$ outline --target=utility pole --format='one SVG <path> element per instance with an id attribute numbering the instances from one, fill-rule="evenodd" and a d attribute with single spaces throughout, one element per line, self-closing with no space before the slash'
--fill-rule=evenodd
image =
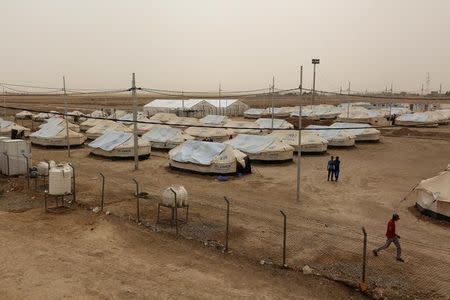
<path id="1" fill-rule="evenodd" d="M 297 196 L 296 198 L 297 202 L 300 202 L 301 184 L 301 138 L 302 116 L 302 108 L 301 104 L 302 96 L 302 90 L 303 66 L 301 66 L 300 69 L 300 74 L 299 95 L 299 110 L 298 131 L 298 142 L 297 163 Z"/>
<path id="2" fill-rule="evenodd" d="M 221 102 L 221 98 L 220 100 L 221 96 L 221 83 L 219 83 L 219 115 L 222 115 Z"/>
<path id="3" fill-rule="evenodd" d="M 347 105 L 347 119 L 349 119 L 350 106 L 350 102 L 348 102 Z M 348 88 L 347 90 L 349 96 L 351 93 L 351 83 L 349 80 L 348 84 Z"/>
<path id="4" fill-rule="evenodd" d="M 311 111 L 313 108 L 314 101 L 315 95 L 315 88 L 316 70 L 316 65 L 319 64 L 320 64 L 320 59 L 312 59 L 312 63 L 314 67 L 313 68 L 313 88 L 311 102 Z"/>
<path id="5" fill-rule="evenodd" d="M 67 113 L 68 113 L 67 102 L 67 97 L 65 81 L 65 76 L 63 76 L 63 86 L 64 98 L 65 114 L 66 140 L 68 155 L 69 159 L 70 157 L 70 148 L 69 131 L 69 125 Z"/>
<path id="6" fill-rule="evenodd" d="M 275 84 L 275 80 L 273 75 L 272 82 L 272 87 L 271 104 L 271 128 L 273 131 L 274 125 L 274 96 Z"/>
<path id="7" fill-rule="evenodd" d="M 5 89 L 3 86 L 2 90 L 3 88 L 3 100 L 4 112 L 3 110 L 4 114 L 4 118 L 6 119 L 6 98 Z"/>
<path id="8" fill-rule="evenodd" d="M 440 96 L 442 93 L 442 83 L 440 85 L 439 92 Z"/>
<path id="9" fill-rule="evenodd" d="M 422 82 L 421 91 L 421 95 L 424 95 L 424 86 Z"/>
<path id="10" fill-rule="evenodd" d="M 342 95 L 342 86 L 340 86 L 340 89 L 339 94 Z"/>
<path id="11" fill-rule="evenodd" d="M 393 84 L 391 81 L 391 91 L 390 89 L 391 99 L 390 107 L 389 116 L 393 115 L 392 114 L 392 107 L 393 91 Z"/>
<path id="12" fill-rule="evenodd" d="M 426 81 L 426 91 L 425 89 L 426 94 L 429 94 L 430 92 L 430 81 L 431 81 L 430 77 L 430 73 L 428 71 Z"/>
<path id="13" fill-rule="evenodd" d="M 131 90 L 132 92 L 133 112 L 133 126 L 134 146 L 134 156 L 135 170 L 138 170 L 139 166 L 138 144 L 137 123 L 137 105 L 136 92 L 135 77 L 135 73 L 132 73 L 132 86 Z"/>

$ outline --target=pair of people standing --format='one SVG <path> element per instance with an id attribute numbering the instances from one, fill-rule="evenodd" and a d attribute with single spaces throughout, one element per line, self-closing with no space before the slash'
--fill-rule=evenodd
<path id="1" fill-rule="evenodd" d="M 328 161 L 327 166 L 328 176 L 328 180 L 329 182 L 331 178 L 331 181 L 338 181 L 339 177 L 340 169 L 340 163 L 339 156 L 337 156 L 335 160 L 333 156 L 330 157 L 332 158 Z"/>

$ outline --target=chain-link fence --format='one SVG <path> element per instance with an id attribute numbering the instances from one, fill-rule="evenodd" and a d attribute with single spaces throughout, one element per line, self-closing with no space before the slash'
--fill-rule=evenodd
<path id="1" fill-rule="evenodd" d="M 92 178 L 95 190 L 78 190 L 78 202 L 91 208 L 100 207 L 104 198 L 103 213 L 137 223 L 139 212 L 139 224 L 157 232 L 175 234 L 178 225 L 178 237 L 201 242 L 204 246 L 225 252 L 225 245 L 228 244 L 230 253 L 247 259 L 252 262 L 267 266 L 283 266 L 285 261 L 286 267 L 302 272 L 315 274 L 356 286 L 365 281 L 370 290 L 381 287 L 386 294 L 396 297 L 406 297 L 448 299 L 450 294 L 450 275 L 448 271 L 448 261 L 450 261 L 450 250 L 443 245 L 432 245 L 409 241 L 401 241 L 403 247 L 415 250 L 409 252 L 404 263 L 395 260 L 395 249 L 393 245 L 377 257 L 372 254 L 372 250 L 385 243 L 385 237 L 367 231 L 366 260 L 364 260 L 364 236 L 362 228 L 363 224 L 349 226 L 331 223 L 309 218 L 298 209 L 268 210 L 257 205 L 250 208 L 235 199 L 230 199 L 229 224 L 228 235 L 226 230 L 227 216 L 227 202 L 224 197 L 212 198 L 196 194 L 190 195 L 189 212 L 186 207 L 177 209 L 178 224 L 174 223 L 173 211 L 166 207 L 157 207 L 161 201 L 160 194 L 163 183 L 159 186 L 147 186 L 139 184 L 139 197 L 136 197 L 136 185 L 131 179 L 117 178 L 106 178 L 102 196 L 103 178 L 100 174 Z M 129 197 L 124 198 L 120 195 L 123 190 L 129 190 Z M 283 212 L 287 216 L 285 228 Z M 284 229 L 286 236 L 284 245 Z M 30 189 L 36 186 L 32 183 Z M 156 222 L 159 214 L 160 221 Z"/>

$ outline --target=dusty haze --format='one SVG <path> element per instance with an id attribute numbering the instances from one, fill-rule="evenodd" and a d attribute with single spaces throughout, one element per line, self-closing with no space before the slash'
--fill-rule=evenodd
<path id="1" fill-rule="evenodd" d="M 289 88 L 298 85 L 298 66 L 305 65 L 305 85 L 310 87 L 312 74 L 311 57 L 322 59 L 318 69 L 317 88 L 336 91 L 350 80 L 354 90 L 382 90 L 393 81 L 395 90 L 419 91 L 428 71 L 431 77 L 430 90 L 437 90 L 442 82 L 444 90 L 450 90 L 450 19 L 448 15 L 450 4 L 448 0 L 421 1 L 417 0 L 369 0 L 271 1 L 252 0 L 238 1 L 181 1 L 66 1 L 48 0 L 32 1 L 2 0 L 1 4 L 0 35 L 2 39 L 0 77 L 0 82 L 61 86 L 61 75 L 66 75 L 69 88 L 115 88 L 128 87 L 131 73 L 136 72 L 138 86 L 158 88 L 172 88 L 188 90 L 216 90 L 220 82 L 225 90 L 250 89 L 268 86 L 272 76 L 276 76 L 276 85 L 281 88 Z"/>

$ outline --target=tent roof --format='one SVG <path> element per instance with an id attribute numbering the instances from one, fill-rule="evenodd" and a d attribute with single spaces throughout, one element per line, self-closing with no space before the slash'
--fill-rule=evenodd
<path id="1" fill-rule="evenodd" d="M 269 136 L 270 135 L 263 136 L 243 134 L 240 134 L 231 140 L 226 142 L 235 148 L 246 153 L 259 153 L 263 151 L 278 141 L 279 141 L 279 137 Z"/>
<path id="2" fill-rule="evenodd" d="M 182 144 L 177 147 L 173 149 L 169 152 L 170 158 L 175 161 L 185 163 L 191 163 L 203 165 L 210 165 L 216 157 L 222 153 L 226 149 L 227 145 L 222 143 L 209 142 L 205 142 L 192 140 L 188 140 Z"/>
<path id="3" fill-rule="evenodd" d="M 99 148 L 106 151 L 110 151 L 128 141 L 133 135 L 132 133 L 112 130 L 106 132 L 101 136 L 89 144 L 90 147 L 95 148 Z"/>
<path id="4" fill-rule="evenodd" d="M 433 194 L 433 196 L 436 200 L 450 203 L 450 171 L 445 171 L 434 177 L 427 179 L 421 181 L 414 189 L 422 189 L 428 191 Z"/>

